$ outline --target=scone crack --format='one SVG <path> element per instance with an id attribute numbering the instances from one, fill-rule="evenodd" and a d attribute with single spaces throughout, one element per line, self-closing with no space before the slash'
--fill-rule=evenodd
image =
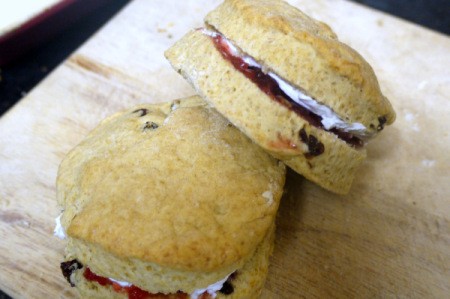
<path id="1" fill-rule="evenodd" d="M 291 110 L 314 126 L 334 134 L 351 146 L 356 147 L 362 147 L 365 141 L 373 137 L 362 123 L 349 123 L 345 121 L 336 113 L 332 109 L 309 96 L 305 92 L 291 84 L 273 72 L 267 69 L 259 63 L 252 57 L 243 52 L 241 49 L 219 32 L 213 29 L 200 28 L 199 30 L 205 35 L 211 38 L 216 48 L 225 60 L 229 61 L 235 68 L 260 88 L 265 93 L 275 101 Z"/>

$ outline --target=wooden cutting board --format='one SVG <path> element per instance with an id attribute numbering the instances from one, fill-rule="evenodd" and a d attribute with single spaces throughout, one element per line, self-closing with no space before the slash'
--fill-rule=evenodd
<path id="1" fill-rule="evenodd" d="M 448 298 L 450 291 L 450 118 L 450 38 L 366 8 L 341 0 L 292 1 L 292 4 L 331 25 L 343 41 L 357 49 L 373 66 L 379 78 L 382 89 L 391 100 L 397 112 L 397 121 L 368 146 L 368 158 L 362 167 L 348 196 L 337 196 L 329 193 L 290 172 L 277 220 L 277 236 L 268 279 L 263 294 L 263 298 L 371 298 L 375 297 L 424 298 Z M 59 213 L 55 200 L 55 180 L 58 166 L 65 154 L 75 145 L 103 118 L 112 113 L 140 102 L 158 102 L 194 94 L 192 90 L 164 59 L 163 51 L 190 29 L 201 26 L 203 16 L 220 1 L 135 0 L 50 75 L 18 104 L 0 119 L 0 288 L 15 298 L 73 298 L 74 292 L 60 274 L 59 263 L 63 257 L 64 242 L 52 236 L 54 219 Z"/>

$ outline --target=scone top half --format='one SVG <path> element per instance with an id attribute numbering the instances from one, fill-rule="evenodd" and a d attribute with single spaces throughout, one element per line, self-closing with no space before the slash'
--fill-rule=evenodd
<path id="1" fill-rule="evenodd" d="M 68 239 L 66 254 L 68 278 L 87 297 L 101 297 L 98 286 L 86 279 L 86 269 L 98 276 L 138 287 L 152 294 L 202 294 L 212 285 L 223 284 L 233 273 L 237 282 L 245 278 L 245 273 L 239 273 L 253 259 L 261 246 L 269 247 L 274 220 L 283 188 L 285 171 L 284 166 L 262 150 L 213 109 L 205 107 L 205 103 L 198 97 L 163 104 L 143 105 L 115 115 L 105 120 L 79 145 L 69 153 L 60 166 L 57 183 L 58 201 L 64 211 L 61 217 L 61 223 Z M 75 259 L 83 269 L 73 264 Z M 268 249 L 259 255 L 267 255 Z"/>
<path id="2" fill-rule="evenodd" d="M 326 24 L 317 21 L 281 0 L 227 0 L 205 17 L 205 27 L 191 32 L 166 52 L 166 56 L 175 68 L 190 81 L 201 95 L 255 141 L 295 170 L 328 189 L 340 193 L 347 193 L 357 165 L 365 158 L 364 144 L 395 119 L 395 114 L 389 102 L 382 94 L 376 77 L 370 65 L 355 51 L 339 41 L 334 33 Z M 346 166 L 346 161 L 338 161 L 338 156 L 345 160 L 353 160 Z M 324 163 L 332 165 L 323 169 L 318 165 Z M 241 80 L 247 80 L 252 84 L 245 84 Z M 213 76 L 214 69 L 219 75 Z M 338 148 L 332 149 L 336 143 Z"/>

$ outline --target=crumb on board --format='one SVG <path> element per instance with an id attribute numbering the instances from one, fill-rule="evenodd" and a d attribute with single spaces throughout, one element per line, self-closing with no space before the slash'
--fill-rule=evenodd
<path id="1" fill-rule="evenodd" d="M 433 167 L 436 163 L 436 161 L 435 160 L 425 159 L 423 160 L 422 161 L 422 165 L 425 167 Z"/>
<path id="2" fill-rule="evenodd" d="M 271 205 L 273 202 L 273 196 L 272 192 L 268 190 L 269 191 L 264 191 L 266 192 L 262 193 L 263 198 L 265 198 L 268 204 Z"/>

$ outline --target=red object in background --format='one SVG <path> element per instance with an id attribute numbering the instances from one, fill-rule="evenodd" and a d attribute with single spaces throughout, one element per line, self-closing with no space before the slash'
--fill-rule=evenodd
<path id="1" fill-rule="evenodd" d="M 22 55 L 48 40 L 68 27 L 84 16 L 89 14 L 107 4 L 109 0 L 61 0 L 61 1 L 28 20 L 16 28 L 0 37 L 0 66 L 3 66 L 17 59 Z"/>

